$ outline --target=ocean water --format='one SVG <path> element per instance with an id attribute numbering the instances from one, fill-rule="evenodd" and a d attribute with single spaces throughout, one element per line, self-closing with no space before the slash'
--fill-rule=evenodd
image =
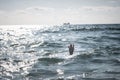
<path id="1" fill-rule="evenodd" d="M 40 26 L 30 25 L 32 26 L 22 25 L 0 26 L 0 80 L 119 80 L 120 78 L 120 24 L 98 24 L 82 25 L 76 24 L 78 25 L 72 25 L 50 26 Z M 75 50 L 73 55 L 69 55 L 68 48 L 69 44 L 74 44 L 75 46 Z"/>

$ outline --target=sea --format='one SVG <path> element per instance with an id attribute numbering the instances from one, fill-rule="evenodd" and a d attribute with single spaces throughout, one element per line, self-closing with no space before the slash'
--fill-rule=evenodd
<path id="1" fill-rule="evenodd" d="M 0 80 L 120 80 L 120 24 L 66 24 L 64 25 L 56 25 L 52 26 L 40 25 L 1 25 L 0 28 Z M 74 51 L 73 55 L 70 55 L 69 52 L 68 47 L 70 44 L 74 44 Z"/>

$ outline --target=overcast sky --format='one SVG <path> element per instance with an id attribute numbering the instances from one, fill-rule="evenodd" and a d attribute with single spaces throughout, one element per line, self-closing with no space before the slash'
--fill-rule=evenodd
<path id="1" fill-rule="evenodd" d="M 11 24 L 16 25 L 20 25 L 18 24 L 25 25 L 23 24 L 29 25 L 33 24 L 38 25 L 46 25 L 57 24 L 61 24 L 65 22 L 69 22 L 73 24 L 94 24 L 115 23 L 120 23 L 120 0 L 0 0 L 0 25 L 7 25 Z"/>

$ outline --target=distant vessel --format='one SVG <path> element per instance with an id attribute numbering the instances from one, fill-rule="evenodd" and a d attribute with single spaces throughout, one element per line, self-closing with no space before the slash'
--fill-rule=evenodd
<path id="1" fill-rule="evenodd" d="M 68 23 L 63 23 L 63 26 L 70 26 L 70 25 L 69 21 Z"/>

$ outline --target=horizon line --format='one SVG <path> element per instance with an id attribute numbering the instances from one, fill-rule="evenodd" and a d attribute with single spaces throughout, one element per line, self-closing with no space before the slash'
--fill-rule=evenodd
<path id="1" fill-rule="evenodd" d="M 14 25 L 15 26 L 20 26 L 18 25 L 22 26 L 26 26 L 24 25 L 29 26 L 34 26 L 32 25 L 37 26 L 49 26 L 53 25 L 51 26 L 60 25 L 64 25 L 64 23 L 60 24 L 0 24 L 0 26 L 10 26 Z M 109 24 L 107 25 L 112 24 L 120 24 L 120 23 L 78 23 L 74 24 L 69 22 L 66 22 L 71 24 L 69 25 L 106 25 Z"/>

